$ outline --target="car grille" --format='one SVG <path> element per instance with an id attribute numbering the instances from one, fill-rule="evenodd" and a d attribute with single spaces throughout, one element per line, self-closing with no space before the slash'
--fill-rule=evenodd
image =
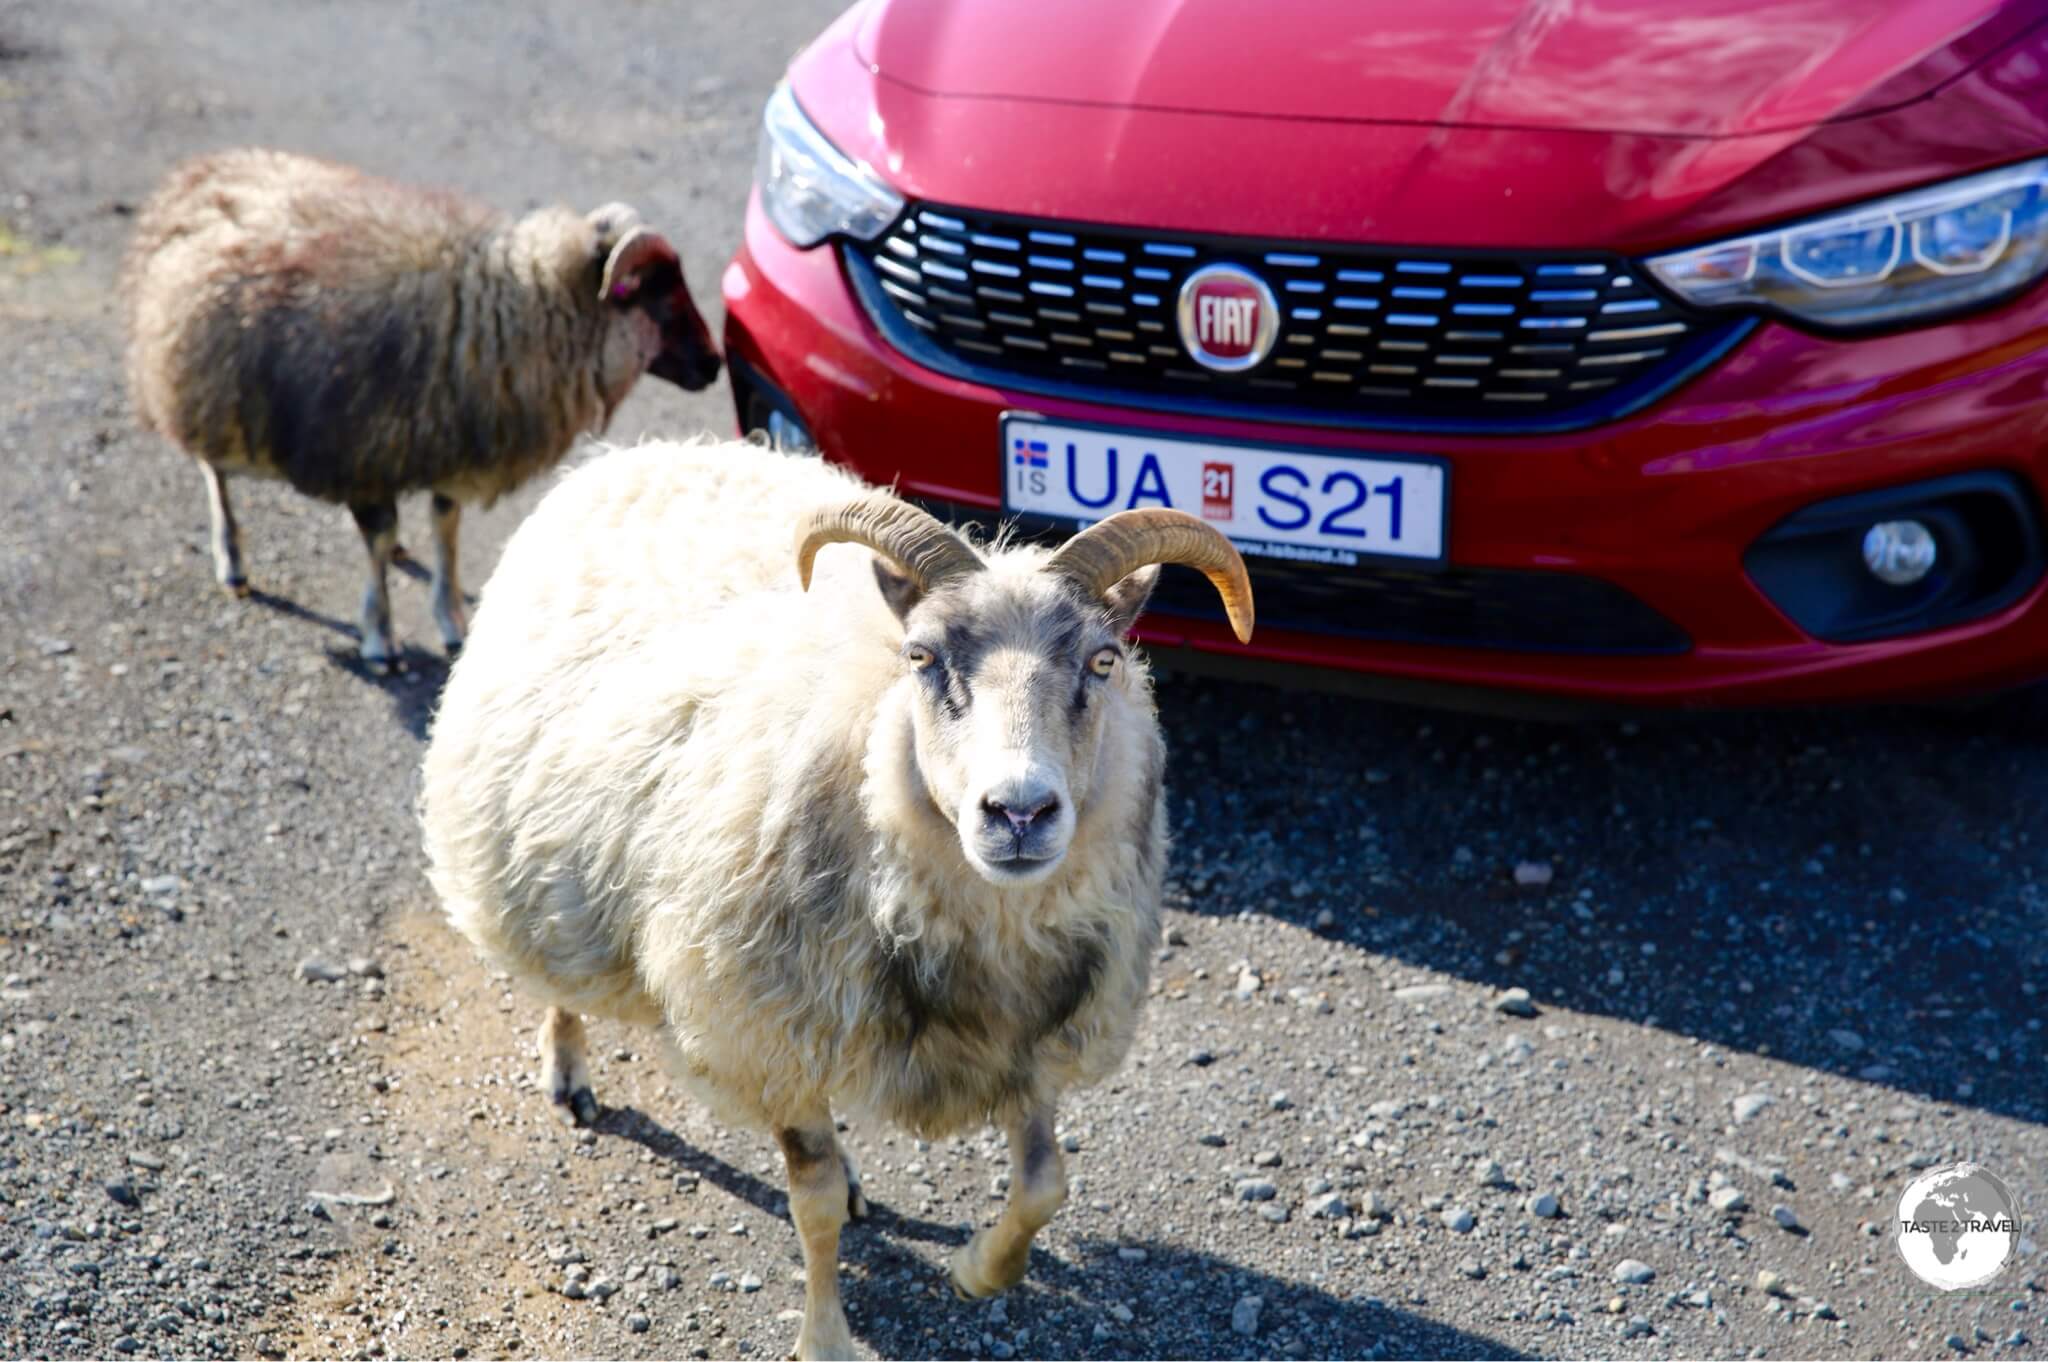
<path id="1" fill-rule="evenodd" d="M 1012 387 L 1181 408 L 1218 403 L 1273 420 L 1275 414 L 1425 426 L 1574 425 L 1611 417 L 1660 395 L 1725 350 L 1748 324 L 1703 317 L 1650 288 L 1638 268 L 1620 256 L 1569 252 L 1413 251 L 1367 246 L 1310 246 L 1076 225 L 918 204 L 877 241 L 848 250 L 849 267 L 873 318 L 898 347 L 939 370 Z M 1281 330 L 1271 354 L 1252 370 L 1213 372 L 1192 361 L 1178 336 L 1176 305 L 1181 284 L 1196 269 L 1222 263 L 1240 265 L 1267 281 L 1281 306 Z"/>
<path id="2" fill-rule="evenodd" d="M 1679 654 L 1691 650 L 1691 639 L 1678 625 L 1625 589 L 1607 580 L 1562 572 L 1483 568 L 1424 570 L 1371 564 L 1347 567 L 1247 557 L 1260 628 L 1389 642 L 1476 648 L 1512 652 L 1630 656 Z M 927 498 L 922 504 L 947 522 L 989 538 L 1005 525 L 1014 537 L 1050 544 L 1066 539 L 1074 523 L 1030 514 L 1001 517 L 990 511 Z M 1214 588 L 1196 572 L 1170 567 L 1162 576 L 1147 609 L 1154 614 L 1224 620 Z"/>
<path id="3" fill-rule="evenodd" d="M 1390 642 L 1456 646 L 1518 652 L 1624 655 L 1665 655 L 1687 652 L 1691 641 L 1677 625 L 1621 587 L 1599 579 L 1564 573 L 1497 569 L 1452 569 L 1436 573 L 1372 567 L 1347 569 L 1250 559 L 1248 563 L 1260 627 Z M 1224 619 L 1213 588 L 1197 574 L 1175 571 L 1164 574 L 1149 608 L 1160 614 Z"/>

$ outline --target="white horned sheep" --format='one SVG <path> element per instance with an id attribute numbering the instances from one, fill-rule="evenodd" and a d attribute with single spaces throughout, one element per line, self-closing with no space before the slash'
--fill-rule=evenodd
<path id="1" fill-rule="evenodd" d="M 223 477 L 234 472 L 286 479 L 299 493 L 349 506 L 367 548 L 371 567 L 360 616 L 360 653 L 371 670 L 386 671 L 395 657 L 385 579 L 397 546 L 397 497 L 430 489 L 436 552 L 432 599 L 436 624 L 451 654 L 462 645 L 467 616 L 456 564 L 460 506 L 493 500 L 561 459 L 582 432 L 601 430 L 644 371 L 694 390 L 715 380 L 721 360 L 687 289 L 675 250 L 622 203 L 582 214 L 551 206 L 512 221 L 456 195 L 397 184 L 338 164 L 270 150 L 244 149 L 197 158 L 178 166 L 144 207 L 123 268 L 130 386 L 140 420 L 198 460 L 208 488 L 216 577 L 237 596 L 247 592 L 237 529 Z"/>
<path id="2" fill-rule="evenodd" d="M 1014 1168 L 1006 1210 L 951 1258 L 951 1281 L 964 1296 L 992 1295 L 1022 1278 L 1031 1240 L 1066 1196 L 1053 1112 L 1062 1090 L 1102 1080 L 1130 1046 L 1157 942 L 1167 826 L 1161 776 L 1166 755 L 1145 663 L 1124 642 L 1164 562 L 1191 565 L 1215 583 L 1239 637 L 1249 637 L 1254 609 L 1242 559 L 1218 531 L 1177 510 L 1126 510 L 1059 547 L 973 546 L 925 512 L 822 464 L 745 445 L 654 446 L 611 452 L 569 475 L 515 533 L 485 591 L 469 646 L 451 674 L 426 754 L 421 808 L 432 883 L 457 929 L 550 1006 L 539 1034 L 541 1087 L 577 1123 L 596 1120 L 580 1017 L 593 1014 L 656 1027 L 671 1069 L 725 1118 L 771 1130 L 782 1148 L 808 1277 L 800 1356 L 852 1355 L 836 1280 L 839 1230 L 865 1207 L 835 1135 L 834 1108 L 881 1116 L 928 1138 L 991 1121 L 1007 1134 Z"/>

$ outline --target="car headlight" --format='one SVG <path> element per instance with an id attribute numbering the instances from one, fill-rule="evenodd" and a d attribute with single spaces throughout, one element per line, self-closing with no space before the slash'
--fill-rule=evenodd
<path id="1" fill-rule="evenodd" d="M 756 171 L 762 204 L 771 221 L 796 246 L 807 249 L 837 234 L 868 240 L 878 235 L 898 217 L 905 202 L 863 163 L 855 162 L 830 143 L 803 113 L 786 83 L 779 84 L 767 103 Z"/>
<path id="2" fill-rule="evenodd" d="M 2048 256 L 2048 160 L 2038 160 L 1865 204 L 1843 212 L 1648 260 L 1649 268 L 1665 286 L 1699 307 L 1767 308 L 1824 327 L 1891 326 L 1959 310 L 2018 291 L 2042 275 Z"/>

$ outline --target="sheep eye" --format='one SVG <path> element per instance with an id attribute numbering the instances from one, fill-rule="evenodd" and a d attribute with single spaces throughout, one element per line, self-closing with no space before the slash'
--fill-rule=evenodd
<path id="1" fill-rule="evenodd" d="M 1107 646 L 1094 653 L 1088 664 L 1089 669 L 1096 677 L 1107 678 L 1113 674 L 1121 657 L 1120 650 L 1112 646 Z"/>
<path id="2" fill-rule="evenodd" d="M 913 669 L 923 670 L 929 667 L 937 660 L 936 655 L 932 650 L 922 645 L 910 644 L 904 650 L 904 657 Z"/>

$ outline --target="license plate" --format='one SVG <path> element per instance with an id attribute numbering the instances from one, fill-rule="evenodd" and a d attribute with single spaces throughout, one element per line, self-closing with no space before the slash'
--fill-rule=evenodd
<path id="1" fill-rule="evenodd" d="M 1001 423 L 1006 512 L 1040 515 L 1085 525 L 1130 507 L 1165 506 L 1186 510 L 1212 523 L 1248 555 L 1347 565 L 1376 557 L 1440 564 L 1446 555 L 1448 468 L 1443 462 L 1419 456 L 1350 455 L 1271 446 L 1169 438 L 1139 430 L 1092 427 L 1006 414 Z"/>

